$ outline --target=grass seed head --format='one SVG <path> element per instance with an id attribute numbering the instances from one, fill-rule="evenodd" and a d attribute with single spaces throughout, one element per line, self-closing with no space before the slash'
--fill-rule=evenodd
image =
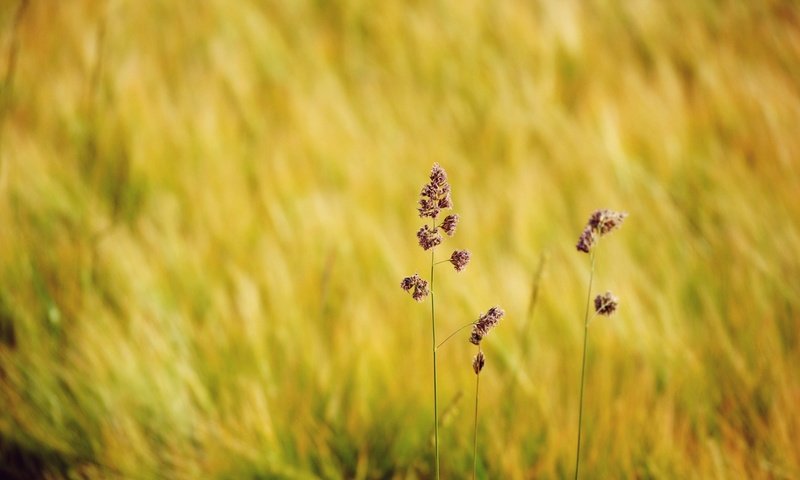
<path id="1" fill-rule="evenodd" d="M 406 277 L 401 281 L 401 287 L 404 291 L 409 292 L 416 284 L 420 277 L 416 273 L 412 276 Z"/>
<path id="2" fill-rule="evenodd" d="M 472 332 L 469 341 L 478 346 L 482 340 L 488 333 L 499 321 L 504 316 L 504 311 L 499 307 L 491 307 L 486 313 L 481 315 L 478 320 L 473 326 Z"/>
<path id="3" fill-rule="evenodd" d="M 400 287 L 407 292 L 411 292 L 413 299 L 419 302 L 423 300 L 429 293 L 428 282 L 415 273 L 413 276 L 405 277 L 401 282 Z"/>
<path id="4" fill-rule="evenodd" d="M 605 294 L 601 295 L 597 295 L 594 301 L 595 309 L 597 314 L 609 316 L 615 312 L 618 306 L 618 298 L 610 292 L 606 292 Z"/>
<path id="5" fill-rule="evenodd" d="M 452 214 L 447 216 L 446 216 L 441 226 L 444 231 L 448 236 L 452 237 L 454 234 L 460 217 L 456 214 Z"/>
<path id="6" fill-rule="evenodd" d="M 480 373 L 485 364 L 485 356 L 483 352 L 479 351 L 477 355 L 474 357 L 472 365 L 474 371 L 476 375 Z"/>
<path id="7" fill-rule="evenodd" d="M 576 247 L 578 251 L 589 253 L 596 243 L 599 238 L 607 234 L 620 227 L 623 222 L 628 215 L 626 212 L 618 212 L 606 209 L 603 209 L 593 212 L 580 236 Z"/>
<path id="8" fill-rule="evenodd" d="M 417 235 L 419 245 L 425 250 L 428 250 L 442 243 L 442 236 L 438 233 L 438 229 L 431 229 L 431 226 L 425 225 L 418 230 Z"/>
<path id="9" fill-rule="evenodd" d="M 452 208 L 452 202 L 450 192 L 450 186 L 447 180 L 447 176 L 444 170 L 438 163 L 434 163 L 429 177 L 430 181 L 428 184 L 424 185 L 421 191 L 418 210 L 421 218 L 429 217 L 436 218 L 442 209 L 448 209 Z"/>
<path id="10" fill-rule="evenodd" d="M 428 282 L 420 277 L 415 285 L 414 290 L 412 294 L 412 298 L 416 301 L 419 302 L 429 295 L 430 292 L 428 286 Z"/>
<path id="11" fill-rule="evenodd" d="M 577 250 L 587 253 L 589 253 L 596 242 L 597 237 L 594 231 L 590 226 L 586 226 L 579 238 L 579 240 L 576 246 Z"/>
<path id="12" fill-rule="evenodd" d="M 449 261 L 454 267 L 456 271 L 460 272 L 464 270 L 469 262 L 471 257 L 469 251 L 465 250 L 455 250 L 451 255 Z"/>

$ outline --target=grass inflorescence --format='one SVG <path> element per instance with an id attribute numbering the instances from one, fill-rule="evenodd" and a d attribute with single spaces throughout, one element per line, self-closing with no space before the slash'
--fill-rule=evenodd
<path id="1" fill-rule="evenodd" d="M 440 476 L 439 440 L 439 426 L 437 356 L 438 348 L 461 329 L 452 333 L 441 343 L 437 343 L 436 330 L 436 314 L 434 299 L 434 278 L 435 266 L 439 263 L 450 263 L 457 272 L 463 272 L 470 260 L 471 256 L 468 250 L 454 250 L 447 261 L 436 262 L 434 249 L 442 243 L 441 229 L 449 238 L 454 235 L 460 217 L 456 214 L 448 214 L 439 224 L 437 220 L 442 210 L 452 209 L 451 189 L 445 170 L 438 164 L 434 164 L 429 177 L 429 182 L 422 187 L 418 207 L 418 213 L 421 218 L 430 218 L 431 225 L 424 225 L 418 230 L 417 237 L 419 245 L 424 250 L 431 250 L 429 282 L 415 274 L 401 280 L 401 289 L 411 293 L 414 300 L 421 301 L 430 294 L 431 307 L 430 314 L 432 337 L 433 392 L 434 432 L 434 474 L 437 480 Z M 503 315 L 503 311 L 498 307 L 494 307 L 472 324 L 474 329 L 469 341 L 479 346 L 481 340 Z M 472 364 L 477 376 L 484 364 L 483 355 L 479 349 L 478 356 Z M 478 392 L 476 386 L 475 413 L 475 444 L 477 447 L 477 412 Z"/>
<path id="2" fill-rule="evenodd" d="M 620 227 L 628 214 L 609 210 L 597 210 L 591 216 L 580 236 L 576 247 L 578 251 L 590 254 L 590 267 L 584 318 L 584 328 L 580 388 L 577 441 L 574 477 L 577 480 L 579 475 L 583 410 L 585 376 L 589 325 L 591 320 L 589 316 L 590 302 L 595 272 L 595 260 L 599 243 L 601 238 Z M 604 294 L 596 296 L 594 301 L 595 313 L 599 315 L 611 315 L 616 309 L 618 305 L 618 299 L 610 291 Z"/>

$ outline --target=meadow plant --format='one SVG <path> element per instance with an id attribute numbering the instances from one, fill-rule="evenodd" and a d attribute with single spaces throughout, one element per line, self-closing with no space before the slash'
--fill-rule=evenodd
<path id="1" fill-rule="evenodd" d="M 459 220 L 458 215 L 452 214 L 445 217 L 442 222 L 437 222 L 441 211 L 447 209 L 452 209 L 451 190 L 446 173 L 436 162 L 432 168 L 429 178 L 429 182 L 423 186 L 418 203 L 418 212 L 421 219 L 430 218 L 430 224 L 423 225 L 417 232 L 418 243 L 425 251 L 430 250 L 431 254 L 429 282 L 423 279 L 417 274 L 403 279 L 400 285 L 404 290 L 411 293 L 413 299 L 419 302 L 430 296 L 431 310 L 433 373 L 434 433 L 434 462 L 435 478 L 439 478 L 438 392 L 437 385 L 437 353 L 434 290 L 434 268 L 437 263 L 435 259 L 435 249 L 442 243 L 443 239 L 440 230 L 450 237 L 454 234 Z M 468 263 L 470 257 L 468 251 L 456 251 L 451 255 L 450 260 L 444 261 L 452 263 L 457 272 L 463 271 Z"/>
<path id="2" fill-rule="evenodd" d="M 421 301 L 430 296 L 431 308 L 432 353 L 433 361 L 434 445 L 435 450 L 434 461 L 435 478 L 439 479 L 439 455 L 437 365 L 437 352 L 439 347 L 461 330 L 469 326 L 473 326 L 473 332 L 470 341 L 479 347 L 479 351 L 473 362 L 473 368 L 478 375 L 485 362 L 485 358 L 480 349 L 480 341 L 504 314 L 499 307 L 492 307 L 487 313 L 480 316 L 478 320 L 465 325 L 449 335 L 443 342 L 437 345 L 434 294 L 434 266 L 449 262 L 457 272 L 463 271 L 469 263 L 471 256 L 467 250 L 454 250 L 446 260 L 436 261 L 435 250 L 443 241 L 442 232 L 449 237 L 454 236 L 459 220 L 458 214 L 448 214 L 440 223 L 438 219 L 442 210 L 452 209 L 451 188 L 447 180 L 446 172 L 437 162 L 432 168 L 428 183 L 421 189 L 418 210 L 420 218 L 430 218 L 430 224 L 424 224 L 417 232 L 417 239 L 420 247 L 431 252 L 429 281 L 416 274 L 405 278 L 401 282 L 401 288 L 412 295 L 413 300 Z M 477 431 L 477 389 L 476 391 L 476 433 Z"/>
<path id="3" fill-rule="evenodd" d="M 578 429 L 576 453 L 575 479 L 577 480 L 579 472 L 584 384 L 585 375 L 588 329 L 590 321 L 589 312 L 597 247 L 600 239 L 619 227 L 627 216 L 627 213 L 608 210 L 597 210 L 591 216 L 580 236 L 576 247 L 578 251 L 590 254 L 590 271 L 584 319 L 584 332 L 581 377 Z M 598 296 L 594 299 L 595 315 L 602 315 L 609 316 L 615 312 L 618 306 L 618 299 L 610 291 Z"/>
<path id="4" fill-rule="evenodd" d="M 485 356 L 481 348 L 481 342 L 491 329 L 495 327 L 504 314 L 504 311 L 498 307 L 492 307 L 486 313 L 481 315 L 478 320 L 474 322 L 472 332 L 469 339 L 470 342 L 478 347 L 478 351 L 473 360 L 472 366 L 476 376 L 476 384 L 474 414 L 473 471 L 473 480 L 476 478 L 477 466 L 477 449 L 478 415 L 479 385 L 480 373 L 485 364 Z"/>

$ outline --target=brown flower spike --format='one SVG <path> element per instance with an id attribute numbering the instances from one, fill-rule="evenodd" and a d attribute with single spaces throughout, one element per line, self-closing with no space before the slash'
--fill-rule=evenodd
<path id="1" fill-rule="evenodd" d="M 429 177 L 430 182 L 421 189 L 418 211 L 421 218 L 436 218 L 442 209 L 448 209 L 452 208 L 452 203 L 450 195 L 450 186 L 447 180 L 446 172 L 442 169 L 438 163 L 434 163 L 432 170 Z"/>
<path id="2" fill-rule="evenodd" d="M 417 282 L 420 278 L 418 274 L 414 274 L 414 275 L 409 277 L 405 277 L 401 282 L 401 288 L 407 292 L 409 292 L 415 286 Z"/>
<path id="3" fill-rule="evenodd" d="M 504 315 L 504 311 L 498 307 L 492 307 L 484 314 L 482 314 L 473 326 L 472 332 L 469 341 L 475 345 L 479 345 L 482 340 L 494 326 L 496 326 L 499 321 Z"/>
<path id="4" fill-rule="evenodd" d="M 401 281 L 401 288 L 407 292 L 410 292 L 413 288 L 412 297 L 415 301 L 419 302 L 429 295 L 428 282 L 420 277 L 417 273 L 412 276 L 406 277 Z"/>
<path id="5" fill-rule="evenodd" d="M 480 373 L 485 364 L 485 356 L 483 352 L 479 351 L 477 355 L 474 357 L 472 365 L 474 371 L 476 375 Z"/>
<path id="6" fill-rule="evenodd" d="M 452 237 L 454 235 L 459 218 L 458 214 L 452 214 L 447 216 L 446 216 L 441 225 L 442 228 L 448 236 Z"/>
<path id="7" fill-rule="evenodd" d="M 414 290 L 412 294 L 412 297 L 415 301 L 419 302 L 429 295 L 430 292 L 428 287 L 428 283 L 425 279 L 420 279 L 415 286 Z"/>
<path id="8" fill-rule="evenodd" d="M 597 295 L 594 301 L 595 309 L 596 313 L 600 315 L 604 315 L 609 316 L 615 312 L 618 306 L 618 299 L 611 292 L 607 292 L 602 295 Z"/>
<path id="9" fill-rule="evenodd" d="M 587 253 L 589 253 L 596 243 L 599 238 L 618 228 L 623 222 L 628 215 L 626 212 L 617 212 L 606 209 L 596 211 L 591 215 L 587 224 L 580 236 L 576 246 L 577 250 Z"/>
<path id="10" fill-rule="evenodd" d="M 429 249 L 439 245 L 442 241 L 442 236 L 438 233 L 438 229 L 431 229 L 428 225 L 424 225 L 417 233 L 418 242 L 421 247 L 425 250 L 429 250 Z"/>
<path id="11" fill-rule="evenodd" d="M 442 209 L 452 209 L 451 188 L 447 180 L 447 174 L 439 164 L 435 162 L 429 176 L 429 182 L 421 189 L 418 211 L 421 218 L 429 217 L 435 220 Z M 459 221 L 459 214 L 449 214 L 436 226 L 425 224 L 416 233 L 418 244 L 426 251 L 441 245 L 443 241 L 442 231 L 448 236 L 453 236 Z M 430 294 L 429 284 L 417 274 L 402 279 L 401 286 L 406 292 L 410 292 L 414 300 L 421 301 Z M 458 250 L 453 252 L 448 260 L 458 272 L 463 272 L 470 260 L 470 253 L 465 250 Z"/>
<path id="12" fill-rule="evenodd" d="M 470 260 L 471 256 L 469 252 L 465 250 L 455 250 L 452 254 L 449 261 L 454 267 L 456 271 L 460 272 L 465 269 Z"/>

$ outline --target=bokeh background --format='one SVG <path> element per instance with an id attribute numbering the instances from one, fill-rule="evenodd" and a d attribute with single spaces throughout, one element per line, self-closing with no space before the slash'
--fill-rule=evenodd
<path id="1" fill-rule="evenodd" d="M 507 310 L 501 325 L 483 342 L 488 361 L 481 380 L 479 475 L 493 480 L 571 477 L 577 428 L 583 312 L 590 262 L 573 247 L 591 211 L 604 207 L 630 212 L 623 227 L 603 241 L 598 253 L 594 293 L 611 290 L 621 298 L 617 316 L 595 320 L 590 326 L 581 475 L 587 478 L 800 478 L 800 5 L 793 0 L 523 1 L 206 0 L 199 2 L 2 0 L 0 12 L 0 478 L 424 479 L 432 476 L 432 420 L 429 304 L 416 304 L 398 286 L 403 276 L 427 270 L 430 257 L 415 244 L 417 195 L 435 161 L 447 170 L 461 224 L 436 255 L 466 247 L 474 257 L 464 273 L 437 266 L 437 326 L 440 338 L 495 304 Z M 468 478 L 472 464 L 473 347 L 465 330 L 439 351 L 442 478 Z"/>

